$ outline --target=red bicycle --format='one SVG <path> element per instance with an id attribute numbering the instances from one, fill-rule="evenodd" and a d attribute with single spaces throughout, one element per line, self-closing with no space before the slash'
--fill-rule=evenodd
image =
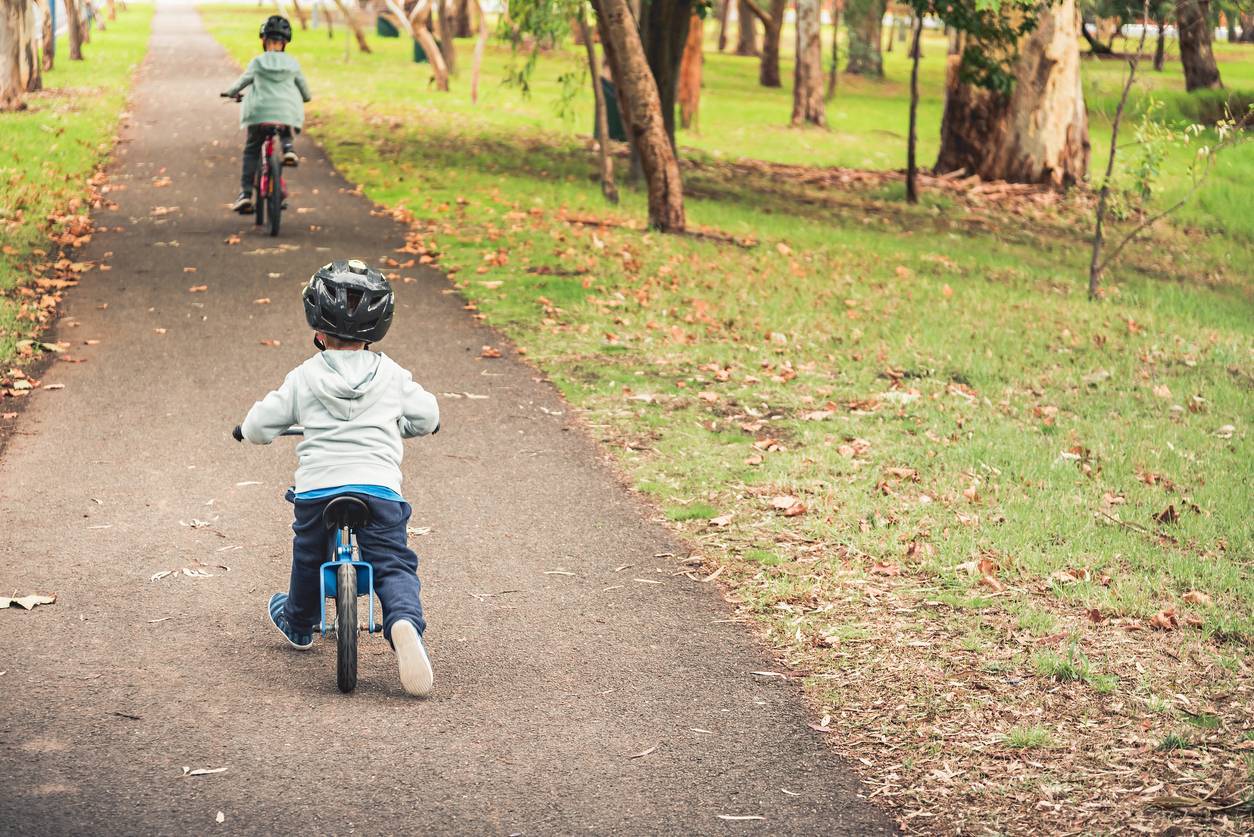
<path id="1" fill-rule="evenodd" d="M 268 219 L 270 236 L 278 236 L 286 194 L 286 184 L 282 172 L 282 150 L 278 132 L 287 126 L 277 123 L 263 123 L 260 127 L 265 133 L 265 139 L 261 148 L 260 157 L 253 183 L 255 225 L 264 227 Z M 238 102 L 242 100 L 242 96 L 228 97 Z"/>

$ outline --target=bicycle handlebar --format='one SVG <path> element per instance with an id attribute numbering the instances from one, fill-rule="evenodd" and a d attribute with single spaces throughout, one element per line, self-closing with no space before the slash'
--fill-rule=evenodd
<path id="1" fill-rule="evenodd" d="M 304 432 L 302 427 L 292 427 L 281 432 L 279 436 L 303 436 Z M 232 437 L 239 442 L 243 442 L 244 438 L 241 426 L 236 425 L 232 432 Z"/>

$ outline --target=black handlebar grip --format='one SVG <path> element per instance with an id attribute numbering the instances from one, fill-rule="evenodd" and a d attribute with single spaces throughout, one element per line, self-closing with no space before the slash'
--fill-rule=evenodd
<path id="1" fill-rule="evenodd" d="M 232 430 L 232 435 L 235 440 L 239 442 L 243 442 L 244 438 L 241 427 L 238 425 Z"/>

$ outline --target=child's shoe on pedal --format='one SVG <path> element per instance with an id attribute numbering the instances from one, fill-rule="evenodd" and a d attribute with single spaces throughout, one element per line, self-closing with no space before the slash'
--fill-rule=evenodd
<path id="1" fill-rule="evenodd" d="M 433 685 L 433 671 L 422 638 L 413 624 L 407 620 L 401 618 L 391 627 L 391 639 L 397 658 L 402 685 L 406 692 L 415 696 L 425 696 L 431 692 Z"/>
<path id="2" fill-rule="evenodd" d="M 233 211 L 243 214 L 253 211 L 253 199 L 251 190 L 243 190 L 239 195 L 231 206 Z"/>
<path id="3" fill-rule="evenodd" d="M 282 165 L 289 167 L 296 167 L 299 163 L 299 158 L 291 145 L 283 147 Z"/>
<path id="4" fill-rule="evenodd" d="M 284 593 L 275 593 L 268 602 L 268 616 L 271 623 L 287 640 L 293 647 L 299 650 L 306 650 L 312 647 L 313 641 L 312 631 L 303 632 L 294 630 L 290 626 L 284 613 L 288 595 Z"/>

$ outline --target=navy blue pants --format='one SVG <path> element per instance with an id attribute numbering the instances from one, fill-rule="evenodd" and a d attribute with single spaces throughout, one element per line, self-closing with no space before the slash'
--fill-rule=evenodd
<path id="1" fill-rule="evenodd" d="M 421 585 L 417 575 L 418 557 L 407 545 L 406 525 L 413 511 L 408 503 L 355 494 L 369 505 L 372 522 L 363 529 L 355 530 L 361 558 L 372 565 L 375 589 L 383 610 L 384 636 L 390 640 L 392 626 L 398 619 L 407 619 L 422 635 L 426 626 L 420 598 Z M 286 496 L 295 508 L 292 570 L 285 616 L 294 630 L 314 629 L 320 621 L 320 566 L 331 559 L 337 532 L 324 528 L 322 510 L 334 497 L 298 501 L 290 490 Z"/>

